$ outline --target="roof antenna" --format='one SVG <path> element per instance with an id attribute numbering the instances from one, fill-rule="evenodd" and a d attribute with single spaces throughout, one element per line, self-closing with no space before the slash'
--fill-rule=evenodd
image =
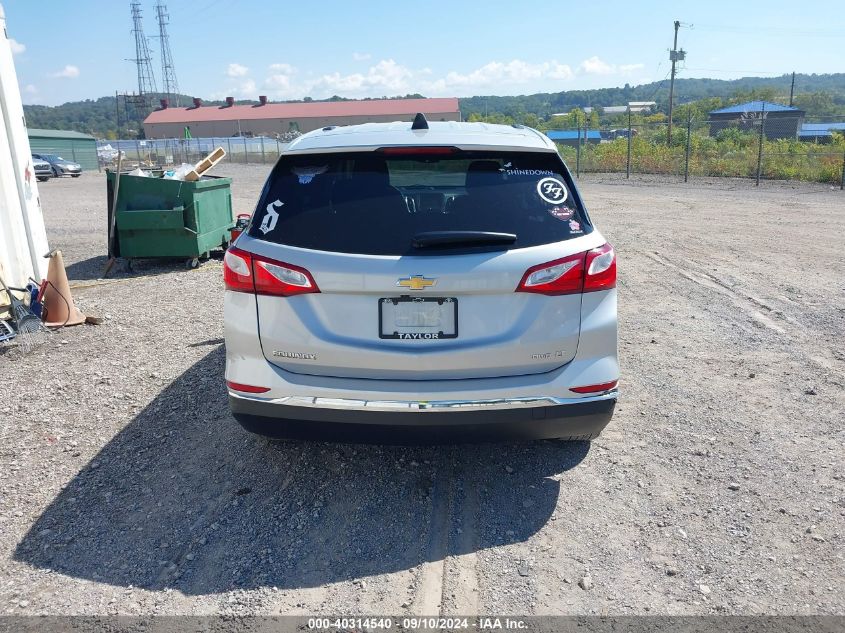
<path id="1" fill-rule="evenodd" d="M 417 113 L 414 119 L 411 129 L 414 130 L 429 129 L 428 123 L 423 113 Z"/>

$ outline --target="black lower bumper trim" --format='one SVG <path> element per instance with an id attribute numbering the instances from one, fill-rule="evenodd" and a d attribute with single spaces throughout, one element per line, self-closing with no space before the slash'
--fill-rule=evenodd
<path id="1" fill-rule="evenodd" d="M 540 439 L 563 438 L 584 439 L 597 436 L 611 420 L 616 401 L 612 399 L 566 405 L 475 411 L 421 412 L 394 412 L 300 407 L 229 397 L 233 417 L 247 430 L 267 437 L 314 439 L 359 442 L 372 440 L 386 443 L 421 444 L 520 439 Z"/>

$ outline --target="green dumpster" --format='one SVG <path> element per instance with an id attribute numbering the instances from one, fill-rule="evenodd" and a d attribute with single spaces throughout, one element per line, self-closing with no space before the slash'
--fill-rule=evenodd
<path id="1" fill-rule="evenodd" d="M 115 242 L 110 250 L 116 256 L 127 258 L 184 258 L 195 265 L 198 258 L 207 257 L 212 250 L 226 248 L 234 225 L 230 187 L 231 179 L 207 176 L 194 182 L 121 174 L 116 204 L 112 207 L 115 173 L 107 171 L 107 187 L 109 218 L 115 213 Z"/>

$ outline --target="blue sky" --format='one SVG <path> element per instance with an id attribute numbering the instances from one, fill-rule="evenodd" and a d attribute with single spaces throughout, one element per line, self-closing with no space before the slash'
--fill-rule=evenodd
<path id="1" fill-rule="evenodd" d="M 165 0 L 172 18 L 168 30 L 181 93 L 209 98 L 254 98 L 263 93 L 274 99 L 382 96 L 419 92 L 429 96 L 454 96 L 524 94 L 636 84 L 665 79 L 668 73 L 673 19 L 683 22 L 678 44 L 689 52 L 678 76 L 728 78 L 784 74 L 790 71 L 824 73 L 845 72 L 845 42 L 840 1 L 696 2 L 615 1 L 566 3 L 491 0 L 486 3 L 432 0 L 424 2 L 370 0 L 299 3 L 268 0 Z M 129 0 L 2 0 L 24 102 L 50 105 L 137 89 L 133 45 Z M 157 0 L 142 0 L 145 33 L 150 40 L 157 83 L 162 84 L 154 6 Z"/>

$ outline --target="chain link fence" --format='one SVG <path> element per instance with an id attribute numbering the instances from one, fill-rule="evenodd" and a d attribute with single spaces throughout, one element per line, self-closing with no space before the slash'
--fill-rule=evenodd
<path id="1" fill-rule="evenodd" d="M 763 180 L 799 180 L 823 183 L 845 188 L 845 130 L 825 130 L 826 121 L 803 120 L 811 129 L 802 128 L 799 120 L 762 116 L 758 113 L 738 120 L 697 120 L 693 118 L 674 122 L 670 135 L 667 122 L 646 122 L 624 127 L 602 127 L 597 130 L 587 127 L 576 132 L 576 138 L 558 143 L 562 155 L 572 171 L 579 175 L 583 173 L 601 173 L 620 174 L 624 177 L 647 174 L 674 176 L 687 182 L 691 177 L 751 178 L 758 184 Z"/>
<path id="2" fill-rule="evenodd" d="M 758 183 L 768 179 L 810 181 L 845 187 L 845 129 L 825 130 L 824 125 L 830 121 L 803 119 L 813 130 L 802 129 L 801 121 L 752 113 L 737 120 L 695 119 L 675 120 L 670 134 L 667 122 L 640 122 L 625 126 L 586 127 L 568 131 L 567 140 L 557 142 L 563 157 L 574 174 L 591 173 L 619 174 L 625 177 L 650 174 L 673 176 L 685 181 L 692 177 L 751 178 Z M 219 146 L 228 152 L 224 161 L 243 164 L 273 164 L 289 143 L 285 140 L 267 137 L 209 138 L 104 141 L 97 146 L 101 164 L 112 167 L 119 151 L 123 152 L 125 163 L 144 168 L 164 167 L 184 163 L 194 164 Z"/>
<path id="3" fill-rule="evenodd" d="M 289 145 L 289 141 L 270 137 L 209 137 L 207 138 L 172 139 L 123 140 L 102 141 L 98 143 L 98 154 L 101 164 L 106 167 L 114 167 L 117 160 L 118 152 L 122 152 L 124 164 L 131 167 L 152 168 L 162 168 L 184 163 L 195 164 L 218 147 L 222 147 L 226 152 L 225 162 L 244 164 L 273 164 L 282 151 Z"/>

